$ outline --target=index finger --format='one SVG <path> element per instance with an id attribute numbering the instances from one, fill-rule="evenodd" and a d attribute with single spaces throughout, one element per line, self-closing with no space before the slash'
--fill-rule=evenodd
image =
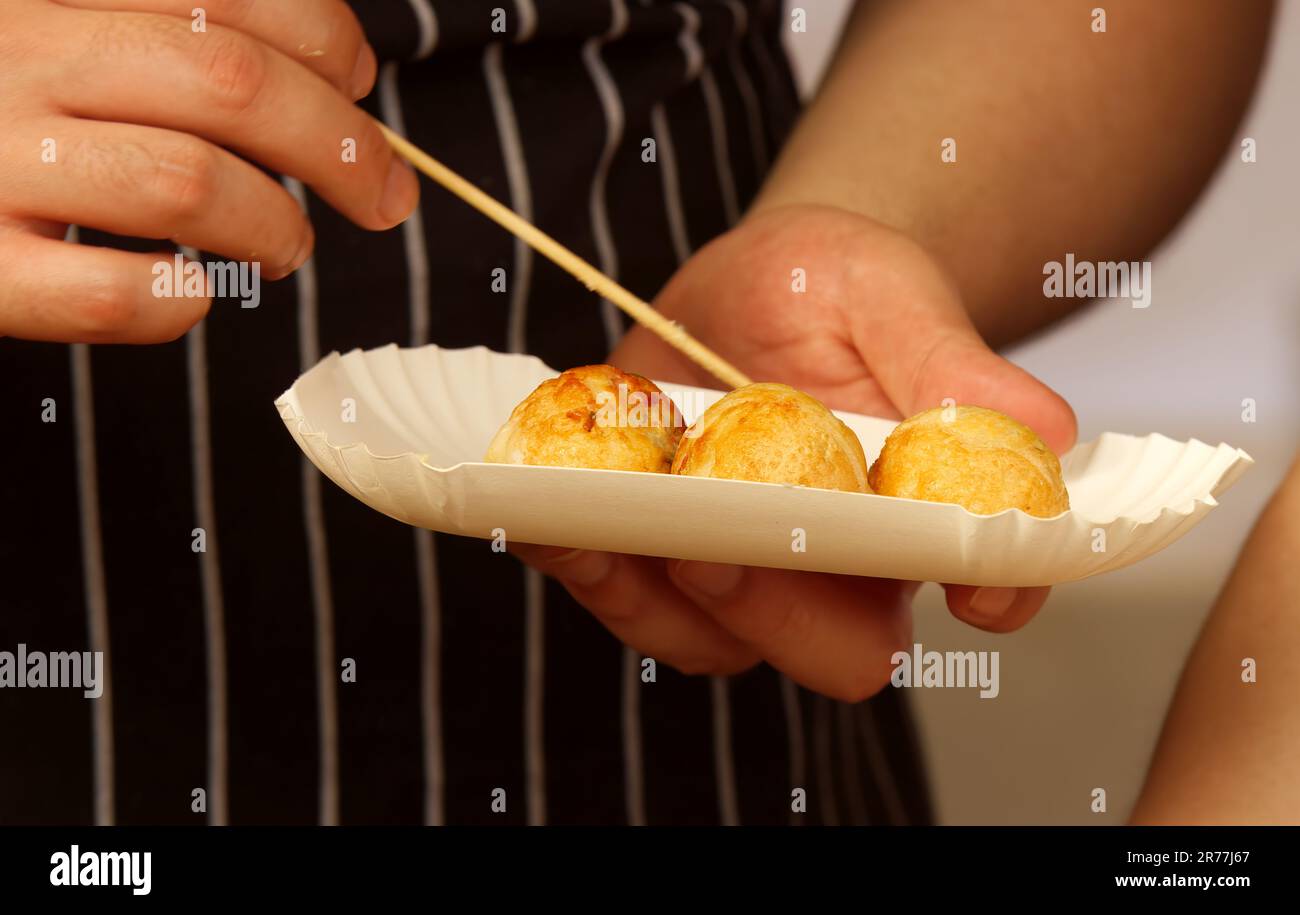
<path id="1" fill-rule="evenodd" d="M 354 12 L 344 0 L 276 0 L 272 2 L 253 2 L 249 0 L 206 0 L 201 6 L 205 22 L 232 28 L 258 39 L 316 72 L 354 100 L 366 96 L 373 86 L 377 71 L 377 62 Z M 181 17 L 194 27 L 197 4 L 192 0 L 57 0 L 61 5 L 92 10 L 151 13 Z"/>
<path id="2" fill-rule="evenodd" d="M 663 559 L 512 543 L 510 551 L 536 569 L 555 578 L 616 637 L 647 657 L 654 657 L 688 674 L 729 674 L 741 672 L 759 661 L 755 654 L 697 608 L 664 578 Z"/>
<path id="3" fill-rule="evenodd" d="M 365 229 L 388 229 L 403 221 L 418 203 L 419 185 L 413 170 L 394 153 L 373 119 L 318 77 L 261 42 L 221 25 L 211 25 L 205 35 L 193 35 L 186 24 L 172 17 L 142 14 L 77 13 L 72 15 L 96 18 L 59 54 L 76 56 L 75 70 L 48 88 L 53 102 L 64 111 L 88 119 L 117 121 L 165 128 L 200 136 L 280 173 L 300 179 L 336 209 Z"/>
<path id="4" fill-rule="evenodd" d="M 910 605 L 919 583 L 682 560 L 669 563 L 669 573 L 675 583 L 724 628 L 758 652 L 769 663 L 805 687 L 843 701 L 859 702 L 875 694 L 889 682 L 894 652 L 910 648 L 912 627 Z"/>

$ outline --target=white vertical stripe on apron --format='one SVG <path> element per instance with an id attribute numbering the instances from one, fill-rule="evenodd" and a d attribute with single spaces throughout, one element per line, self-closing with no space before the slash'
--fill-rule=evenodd
<path id="1" fill-rule="evenodd" d="M 204 530 L 206 550 L 199 558 L 204 618 L 207 691 L 207 800 L 208 824 L 216 826 L 228 825 L 228 721 L 227 660 L 223 594 L 216 525 L 205 321 L 200 321 L 186 335 L 194 509 L 197 525 Z M 182 255 L 194 261 L 201 261 L 201 254 L 193 248 L 181 247 Z"/>
<path id="2" fill-rule="evenodd" d="M 712 710 L 713 745 L 720 820 L 725 825 L 739 825 L 739 810 L 732 745 L 730 696 L 728 683 L 725 677 L 712 677 L 710 687 Z M 656 146 L 661 164 L 666 211 L 670 234 L 679 265 L 688 259 L 691 253 L 677 168 L 676 153 L 667 116 L 662 103 L 656 103 L 651 110 L 652 127 L 656 136 Z M 699 17 L 695 9 L 677 2 L 673 7 L 683 19 L 683 28 L 678 37 L 678 44 L 685 56 L 686 81 L 708 72 L 703 66 L 703 55 L 696 36 L 699 26 Z M 731 184 L 731 204 L 727 207 L 728 224 L 734 224 L 735 190 Z M 717 150 L 716 126 L 718 122 L 710 107 L 710 120 L 715 129 L 714 143 Z M 720 169 L 718 178 L 723 179 L 723 173 Z M 730 177 L 729 162 L 726 175 Z"/>
<path id="3" fill-rule="evenodd" d="M 739 52 L 739 44 L 748 30 L 748 13 L 740 0 L 724 0 L 736 23 L 735 42 L 728 50 L 728 63 L 744 105 L 750 136 L 750 145 L 756 171 L 761 181 L 767 171 L 769 162 L 759 100 L 752 81 Z"/>
<path id="4" fill-rule="evenodd" d="M 601 57 L 601 48 L 605 43 L 622 35 L 627 26 L 628 14 L 624 0 L 610 0 L 611 24 L 606 34 L 586 40 L 582 48 L 582 58 L 602 105 L 606 127 L 605 143 L 594 174 L 589 198 L 590 214 L 600 267 L 603 272 L 617 280 L 619 265 L 617 250 L 609 224 L 605 195 L 605 185 L 613 155 L 622 139 L 624 114 L 618 89 Z M 634 650 L 625 646 L 623 650 L 622 705 L 622 726 L 625 772 L 625 800 L 629 825 L 645 825 L 644 770 L 640 716 L 640 658 Z M 608 347 L 612 349 L 622 336 L 622 321 L 616 308 L 611 302 L 602 301 Z"/>
<path id="5" fill-rule="evenodd" d="M 857 730 L 853 705 L 842 702 L 836 702 L 836 727 L 840 759 L 848 808 L 851 819 L 850 825 L 865 825 L 868 821 L 868 812 L 862 790 L 861 779 L 862 774 L 857 753 Z"/>
<path id="6" fill-rule="evenodd" d="M 528 821 L 530 825 L 545 825 L 546 819 L 544 720 L 545 589 L 543 576 L 535 569 L 525 568 L 525 605 L 524 736 Z M 512 98 L 503 65 L 503 45 L 494 42 L 484 50 L 483 66 L 510 193 L 510 207 L 525 220 L 533 221 L 532 196 L 525 157 Z M 509 285 L 510 306 L 506 346 L 511 353 L 526 352 L 527 307 L 531 288 L 533 249 L 517 236 L 513 243 L 513 270 Z M 536 28 L 534 11 L 530 29 Z"/>
<path id="7" fill-rule="evenodd" d="M 536 570 L 528 567 L 525 571 L 525 669 L 524 724 L 527 821 L 529 825 L 538 826 L 546 825 L 547 813 L 545 772 L 544 715 L 545 660 L 544 597 L 545 578 Z"/>
<path id="8" fill-rule="evenodd" d="M 698 41 L 700 21 L 698 12 L 692 7 L 684 3 L 674 3 L 674 8 L 682 16 L 686 26 L 678 38 L 687 54 L 689 68 L 694 60 L 708 115 L 714 159 L 724 206 L 724 215 L 729 226 L 735 225 L 739 218 L 736 186 L 731 166 L 726 122 L 720 94 L 712 69 L 703 62 L 703 52 Z"/>
<path id="9" fill-rule="evenodd" d="M 790 776 L 790 789 L 801 788 L 808 792 L 806 754 L 803 721 L 798 687 L 786 674 L 779 674 L 779 678 L 788 736 L 788 756 Z M 792 826 L 802 823 L 802 815 L 795 812 L 792 806 L 790 820 Z"/>
<path id="10" fill-rule="evenodd" d="M 718 787 L 719 816 L 723 826 L 740 826 L 739 811 L 732 746 L 731 713 L 728 678 L 721 676 L 710 677 L 715 768 L 715 776 Z"/>
<path id="11" fill-rule="evenodd" d="M 619 91 L 601 57 L 601 50 L 604 44 L 621 36 L 627 27 L 628 15 L 624 0 L 611 0 L 611 26 L 604 35 L 591 38 L 583 43 L 582 58 L 601 102 L 606 124 L 606 139 L 591 186 L 589 204 L 594 237 L 602 271 L 617 280 L 619 268 L 619 259 L 609 222 L 606 200 L 606 182 L 612 159 L 622 139 L 625 118 Z M 609 347 L 613 347 L 624 333 L 619 310 L 610 301 L 601 301 Z"/>
<path id="12" fill-rule="evenodd" d="M 813 741 L 816 767 L 818 800 L 824 826 L 837 826 L 839 823 L 831 760 L 831 740 L 830 699 L 822 694 L 814 697 L 813 724 Z"/>
<path id="13" fill-rule="evenodd" d="M 107 596 L 104 569 L 96 454 L 92 373 L 89 346 L 75 343 L 69 347 L 74 405 L 74 417 L 82 567 L 87 618 L 89 651 L 103 653 L 102 694 L 91 703 L 94 807 L 95 823 L 104 827 L 115 823 L 114 746 L 111 669 Z M 78 227 L 69 226 L 67 242 L 79 243 Z"/>
<path id="14" fill-rule="evenodd" d="M 321 474 L 304 455 L 302 461 L 302 488 L 311 590 L 314 610 L 318 703 L 318 762 L 319 776 L 318 813 L 320 825 L 337 825 L 339 820 L 338 721 L 334 612 L 328 562 L 328 552 L 321 491 Z M 319 360 L 318 289 L 313 255 L 295 274 L 298 304 L 298 330 L 301 368 L 304 372 Z M 282 182 L 306 213 L 307 207 L 305 188 L 298 179 L 286 178 Z"/>
<path id="15" fill-rule="evenodd" d="M 422 750 L 424 781 L 424 820 L 426 825 L 439 826 L 445 824 L 445 765 L 443 749 L 441 706 L 441 621 L 435 535 L 431 530 L 414 529 L 418 590 L 421 614 L 421 688 Z"/>
<path id="16" fill-rule="evenodd" d="M 644 768 L 641 723 L 640 719 L 641 657 L 634 649 L 625 645 L 623 649 L 622 714 L 622 734 L 624 743 L 626 807 L 629 825 L 642 826 L 647 824 L 644 789 Z"/>
<path id="17" fill-rule="evenodd" d="M 413 56 L 413 60 L 422 60 L 431 56 L 437 44 L 439 31 L 437 17 L 430 0 L 408 0 L 417 21 L 417 26 L 419 33 L 416 50 Z"/>
<path id="18" fill-rule="evenodd" d="M 421 674 L 420 683 L 424 796 L 424 822 L 428 825 L 445 825 L 445 762 L 442 739 L 441 696 L 441 614 L 435 537 L 432 531 L 415 527 L 413 531 L 421 625 Z M 401 226 L 408 272 L 409 305 L 412 346 L 419 347 L 429 343 L 430 309 L 430 285 L 426 241 L 421 210 L 418 206 Z M 380 75 L 379 94 L 382 117 L 392 130 L 405 137 L 406 131 L 400 96 L 398 63 L 391 62 L 384 65 Z"/>
<path id="19" fill-rule="evenodd" d="M 651 110 L 651 120 L 654 133 L 658 160 L 660 165 L 667 220 L 674 251 L 679 264 L 684 263 L 691 254 L 691 246 L 684 212 L 675 150 L 667 116 L 662 103 L 655 103 Z"/>
<path id="20" fill-rule="evenodd" d="M 682 29 L 676 40 L 686 58 L 686 79 L 698 78 L 705 98 L 719 184 L 722 188 L 724 213 L 730 227 L 741 217 L 736 202 L 736 182 L 732 175 L 727 143 L 727 126 L 714 74 L 707 68 L 699 40 L 699 14 L 692 6 L 676 2 L 673 7 L 682 19 Z M 713 677 L 710 688 L 714 726 L 714 769 L 718 783 L 718 811 L 724 825 L 739 825 L 740 813 L 736 792 L 736 764 L 732 754 L 731 711 L 731 694 L 725 677 Z M 685 236 L 685 218 L 681 212 L 681 188 L 677 180 L 676 150 L 668 139 L 668 151 L 671 164 L 664 171 L 664 190 L 668 204 L 668 228 L 673 237 L 673 248 L 678 248 L 677 235 Z M 655 133 L 668 134 L 668 118 L 664 115 L 655 126 Z M 676 186 L 676 198 L 668 194 L 668 182 Z M 678 219 L 681 223 L 680 231 L 674 224 Z"/>
<path id="21" fill-rule="evenodd" d="M 532 196 L 524 153 L 511 95 L 502 64 L 503 46 L 495 42 L 484 51 L 483 65 L 509 188 L 511 208 L 529 223 L 533 218 Z M 511 353 L 526 353 L 526 317 L 533 265 L 533 249 L 517 236 L 514 240 L 514 269 L 510 281 L 510 304 L 507 345 Z"/>
<path id="22" fill-rule="evenodd" d="M 879 788 L 891 825 L 906 825 L 909 819 L 890 765 L 881 743 L 870 701 L 858 704 L 860 719 L 862 726 L 861 734 L 869 768 L 873 781 Z"/>
<path id="23" fill-rule="evenodd" d="M 519 16 L 520 24 L 514 39 L 515 43 L 523 43 L 529 41 L 534 36 L 537 26 L 537 13 L 533 0 L 514 0 L 517 15 Z"/>

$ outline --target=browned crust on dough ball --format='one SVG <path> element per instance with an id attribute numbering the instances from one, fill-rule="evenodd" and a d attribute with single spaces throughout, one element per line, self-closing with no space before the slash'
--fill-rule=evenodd
<path id="1" fill-rule="evenodd" d="M 761 383 L 735 389 L 709 408 L 683 437 L 673 462 L 673 474 L 781 483 L 854 492 L 869 492 L 866 458 L 856 434 L 815 398 L 783 384 Z"/>
<path id="2" fill-rule="evenodd" d="M 903 422 L 891 432 L 870 471 L 870 484 L 877 494 L 962 505 L 974 514 L 988 515 L 1013 507 L 1036 517 L 1053 517 L 1070 508 L 1058 458 L 1031 429 L 997 411 L 975 406 L 930 409 Z M 945 409 L 954 411 L 946 420 Z"/>
<path id="3" fill-rule="evenodd" d="M 572 368 L 544 382 L 517 405 L 490 444 L 484 461 L 491 462 L 667 473 L 685 424 L 675 403 L 650 380 L 605 364 Z"/>

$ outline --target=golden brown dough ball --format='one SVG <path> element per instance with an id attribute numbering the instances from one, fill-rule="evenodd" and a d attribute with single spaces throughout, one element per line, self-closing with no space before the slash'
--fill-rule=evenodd
<path id="1" fill-rule="evenodd" d="M 780 483 L 857 492 L 869 492 L 865 454 L 856 434 L 816 399 L 784 384 L 758 383 L 736 389 L 711 406 L 682 438 L 672 465 L 673 474 Z"/>
<path id="2" fill-rule="evenodd" d="M 1070 508 L 1058 458 L 1031 429 L 999 412 L 974 405 L 931 409 L 905 420 L 891 432 L 870 472 L 870 482 L 877 494 L 962 505 L 974 514 L 993 514 L 1011 507 L 1037 517 L 1052 517 Z"/>
<path id="3" fill-rule="evenodd" d="M 668 473 L 685 422 L 674 402 L 649 380 L 608 365 L 592 365 L 570 369 L 543 383 L 518 405 L 490 443 L 485 462 Z"/>

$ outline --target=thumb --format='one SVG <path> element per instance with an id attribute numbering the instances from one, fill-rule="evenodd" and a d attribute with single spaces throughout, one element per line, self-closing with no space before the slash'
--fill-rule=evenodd
<path id="1" fill-rule="evenodd" d="M 947 312 L 931 316 L 909 315 L 910 320 L 881 320 L 860 339 L 859 347 L 888 397 L 905 417 L 942 404 L 946 401 L 987 407 L 1004 413 L 1030 427 L 1059 455 L 1074 445 L 1078 426 L 1073 410 L 1062 397 L 1027 372 L 995 353 L 988 347 L 964 313 Z"/>
<path id="2" fill-rule="evenodd" d="M 915 386 L 911 414 L 941 404 L 949 396 L 957 403 L 985 406 L 1002 412 L 1030 427 L 1059 455 L 1074 445 L 1077 435 L 1077 422 L 1073 410 L 1061 396 L 1027 372 L 989 349 L 972 328 L 968 337 L 954 336 L 937 346 Z"/>

